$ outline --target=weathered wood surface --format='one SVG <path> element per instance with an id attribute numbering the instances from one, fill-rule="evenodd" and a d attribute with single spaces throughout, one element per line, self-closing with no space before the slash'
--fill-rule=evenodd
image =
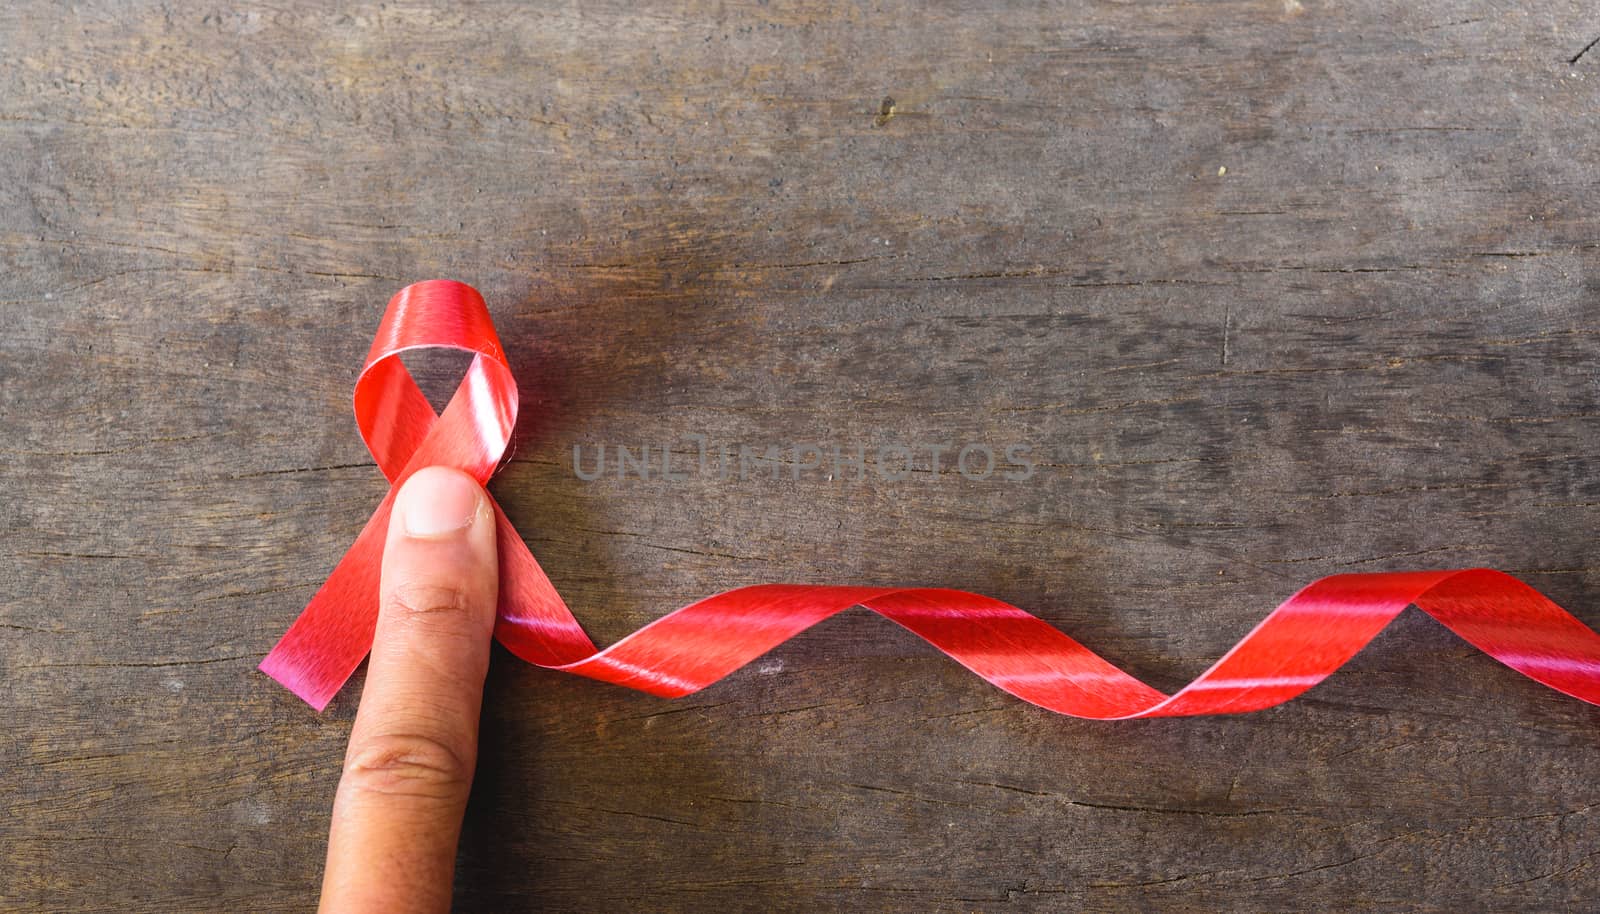
<path id="1" fill-rule="evenodd" d="M 1600 622 L 1600 365 L 1597 98 L 1600 22 L 1583 3 L 1353 2 L 906 4 L 728 3 L 75 5 L 28 1 L 0 7 L 0 671 L 0 909 L 19 911 L 302 911 L 315 898 L 328 808 L 356 691 L 319 718 L 253 670 L 361 526 L 385 488 L 348 417 L 348 394 L 384 300 L 403 283 L 440 274 L 475 283 L 488 297 L 525 389 L 521 439 L 493 489 L 597 639 L 605 643 L 706 592 L 768 580 L 927 584 L 979 590 L 1027 607 L 1161 686 L 1181 685 L 1304 581 L 1337 571 L 1488 564 L 1517 573 L 1593 623 Z M 861 613 L 831 621 L 704 693 L 675 703 L 530 669 L 499 653 L 490 680 L 481 771 L 460 865 L 462 911 L 1568 911 L 1600 892 L 1600 712 L 1524 681 L 1411 615 L 1334 679 L 1292 705 L 1250 717 L 1098 725 L 1055 717 L 999 694 L 893 626 Z M 1026 484 L 920 471 L 911 480 L 582 481 L 572 474 L 572 445 L 652 445 L 697 432 L 718 443 L 1028 442 L 1042 465 Z"/>

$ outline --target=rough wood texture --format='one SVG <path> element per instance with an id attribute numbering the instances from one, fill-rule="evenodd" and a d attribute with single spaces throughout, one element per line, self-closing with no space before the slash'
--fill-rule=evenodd
<path id="1" fill-rule="evenodd" d="M 1600 622 L 1600 331 L 1593 317 L 1600 244 L 1596 21 L 1582 3 L 1249 2 L 839 6 L 804 2 L 469 4 L 59 5 L 30 0 L 0 7 L 0 671 L 0 907 L 10 911 L 300 911 L 315 898 L 328 808 L 356 690 L 320 718 L 252 670 L 365 521 L 384 488 L 348 416 L 349 390 L 383 303 L 402 283 L 442 274 L 486 293 L 525 387 L 522 438 L 494 489 L 596 639 L 606 642 L 704 593 L 769 579 L 922 584 L 981 590 L 1029 608 L 1161 686 L 1181 685 L 1304 581 L 1334 571 L 1487 564 L 1517 573 L 1593 623 Z M 703 694 L 672 703 L 496 659 L 458 892 L 461 911 L 1570 911 L 1600 893 L 1600 712 L 1528 683 L 1413 615 L 1307 699 L 1251 717 L 1094 725 L 1045 714 L 997 693 L 894 627 L 860 613 L 830 622 Z M 1029 442 L 1042 465 L 1026 484 L 919 471 L 911 480 L 579 481 L 571 446 L 673 443 L 689 432 L 727 443 Z"/>

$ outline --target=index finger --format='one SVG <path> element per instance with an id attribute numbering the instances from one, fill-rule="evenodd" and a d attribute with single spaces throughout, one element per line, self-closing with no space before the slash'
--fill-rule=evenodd
<path id="1" fill-rule="evenodd" d="M 425 468 L 408 479 L 396 497 L 383 559 L 379 618 L 367 676 L 334 806 L 321 912 L 448 912 L 457 841 L 475 767 L 478 723 L 494 621 L 498 579 L 493 511 L 482 488 L 471 477 L 450 468 Z"/>

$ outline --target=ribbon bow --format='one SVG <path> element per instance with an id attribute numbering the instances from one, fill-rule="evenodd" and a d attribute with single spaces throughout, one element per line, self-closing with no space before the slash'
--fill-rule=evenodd
<path id="1" fill-rule="evenodd" d="M 671 698 L 706 687 L 814 624 L 855 605 L 870 609 L 910 630 L 991 684 L 1023 700 L 1066 715 L 1096 719 L 1239 713 L 1272 707 L 1299 695 L 1339 668 L 1412 603 L 1476 647 L 1525 676 L 1591 704 L 1600 704 L 1600 636 L 1543 595 L 1509 575 L 1486 569 L 1335 575 L 1314 581 L 1283 603 L 1200 677 L 1170 697 L 1137 680 L 1043 621 L 1007 603 L 977 594 L 945 589 L 768 584 L 722 592 L 670 613 L 602 651 L 596 649 L 496 503 L 500 590 L 495 638 L 529 662 Z M 518 390 L 484 301 L 473 287 L 436 279 L 408 286 L 392 297 L 355 388 L 354 405 L 360 433 L 392 487 L 350 549 L 259 668 L 317 709 L 324 709 L 371 648 L 377 618 L 382 550 L 394 495 L 409 475 L 422 467 L 448 464 L 487 482 L 507 448 L 518 411 Z M 445 411 L 436 414 L 398 357 L 404 351 L 426 347 L 454 348 L 475 355 Z"/>

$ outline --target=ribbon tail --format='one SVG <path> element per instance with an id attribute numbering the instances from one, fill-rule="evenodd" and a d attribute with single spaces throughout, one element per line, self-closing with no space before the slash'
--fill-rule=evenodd
<path id="1" fill-rule="evenodd" d="M 815 585 L 759 585 L 715 594 L 661 618 L 597 653 L 520 539 L 503 539 L 504 579 L 517 581 L 517 591 L 504 594 L 497 636 L 514 654 L 531 663 L 671 698 L 699 691 L 821 620 L 858 604 L 906 628 L 989 683 L 1029 703 L 1069 716 L 1098 720 L 1246 713 L 1279 705 L 1309 690 L 1342 667 L 1408 606 L 1415 605 L 1491 657 L 1551 689 L 1600 705 L 1600 635 L 1531 587 L 1503 573 L 1485 569 L 1338 575 L 1316 580 L 1284 602 L 1196 680 L 1169 696 L 1136 679 L 1047 623 L 1017 607 L 986 596 L 947 589 L 846 587 Z"/>
<path id="2" fill-rule="evenodd" d="M 376 629 L 381 562 L 394 492 L 392 488 L 347 552 L 299 616 L 257 668 L 321 712 L 369 653 Z"/>

